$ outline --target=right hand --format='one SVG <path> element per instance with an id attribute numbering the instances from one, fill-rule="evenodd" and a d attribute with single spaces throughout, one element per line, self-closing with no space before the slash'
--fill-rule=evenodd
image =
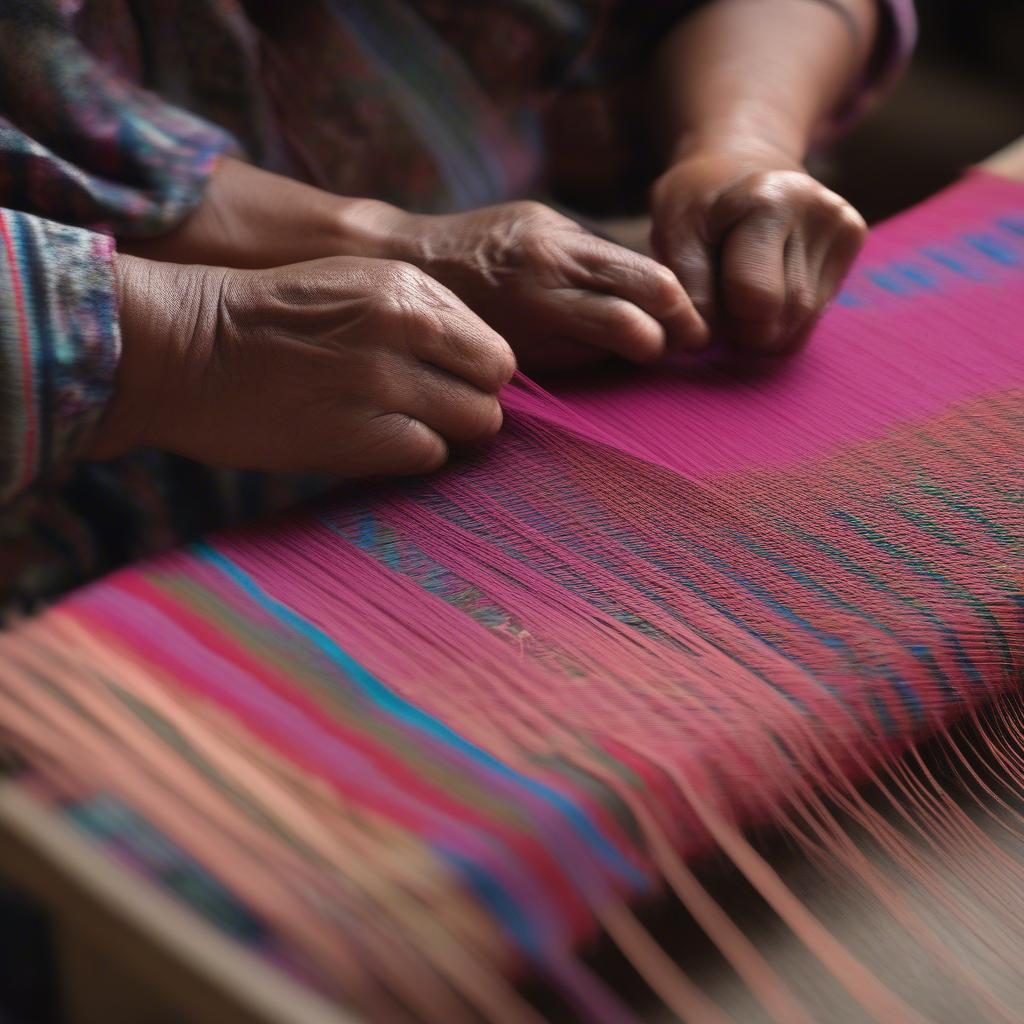
<path id="1" fill-rule="evenodd" d="M 324 472 L 347 477 L 420 473 L 436 469 L 447 460 L 450 445 L 480 442 L 498 432 L 502 416 L 497 394 L 515 372 L 515 360 L 508 344 L 441 284 L 406 263 L 340 256 L 268 270 L 251 271 L 165 264 L 120 255 L 118 268 L 123 351 L 114 393 L 90 456 L 106 459 L 140 446 L 157 447 L 219 467 L 295 472 Z"/>

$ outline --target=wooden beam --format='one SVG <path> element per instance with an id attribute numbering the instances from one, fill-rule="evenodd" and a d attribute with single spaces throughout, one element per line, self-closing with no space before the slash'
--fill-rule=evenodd
<path id="1" fill-rule="evenodd" d="M 73 1024 L 115 1019 L 220 1024 L 358 1024 L 357 1018 L 267 964 L 160 889 L 117 865 L 65 821 L 10 780 L 0 783 L 0 874 L 44 904 L 56 922 L 60 947 L 77 946 L 70 962 L 79 962 L 77 943 L 98 954 L 88 961 L 101 973 L 90 978 L 81 968 L 72 974 L 67 1010 Z M 126 1004 L 125 985 L 138 990 L 145 1014 L 127 1016 L 125 1009 L 112 1018 L 99 1007 Z"/>
<path id="2" fill-rule="evenodd" d="M 991 156 L 980 165 L 988 171 L 1013 180 L 1024 181 L 1024 136 Z"/>

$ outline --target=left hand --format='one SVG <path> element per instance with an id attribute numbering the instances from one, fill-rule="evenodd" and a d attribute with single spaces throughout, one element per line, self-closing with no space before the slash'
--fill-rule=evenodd
<path id="1" fill-rule="evenodd" d="M 797 161 L 769 147 L 743 149 L 699 150 L 673 164 L 656 182 L 652 191 L 652 244 L 656 255 L 674 271 L 714 335 L 734 351 L 775 355 L 788 353 L 800 346 L 841 283 L 866 238 L 866 223 L 852 206 L 811 177 Z"/>

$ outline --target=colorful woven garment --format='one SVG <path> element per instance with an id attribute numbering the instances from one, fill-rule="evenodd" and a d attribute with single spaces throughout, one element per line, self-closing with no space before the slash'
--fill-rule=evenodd
<path id="1" fill-rule="evenodd" d="M 680 966 L 670 964 L 625 907 L 672 889 L 777 1021 L 810 1019 L 690 871 L 712 849 L 733 863 L 872 1017 L 918 1020 L 897 990 L 866 972 L 786 891 L 741 829 L 767 822 L 840 859 L 935 957 L 946 957 L 837 828 L 835 806 L 887 840 L 892 856 L 961 921 L 955 887 L 935 885 L 851 786 L 887 767 L 939 841 L 955 831 L 950 812 L 914 790 L 894 766 L 905 750 L 994 705 L 1010 723 L 1024 649 L 1024 188 L 979 174 L 878 230 L 807 353 L 770 374 L 738 379 L 712 369 L 609 370 L 550 395 L 522 380 L 507 397 L 507 428 L 490 450 L 419 483 L 353 488 L 277 523 L 223 535 L 111 576 L 0 636 L 0 729 L 33 769 L 35 787 L 124 860 L 192 901 L 219 926 L 293 976 L 378 1020 L 541 1020 L 515 983 L 543 977 L 585 1022 L 630 1021 L 629 1011 L 576 955 L 599 931 L 609 935 L 678 1015 L 697 1022 L 723 1019 Z M 990 898 L 1024 946 L 1017 891 L 1024 872 L 999 850 L 991 864 L 1012 880 Z M 1020 1019 L 999 995 L 967 978 L 961 986 L 983 1019 Z M 1024 776 L 1012 744 L 992 741 L 987 756 L 1009 786 Z"/>

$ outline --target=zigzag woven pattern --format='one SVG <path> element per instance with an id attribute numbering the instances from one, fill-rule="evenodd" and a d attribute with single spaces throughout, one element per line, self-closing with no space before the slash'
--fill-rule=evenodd
<path id="1" fill-rule="evenodd" d="M 1021 683 L 1024 647 L 1024 188 L 978 175 L 878 231 L 806 355 L 766 377 L 734 379 L 715 369 L 608 372 L 550 395 L 523 381 L 509 397 L 508 427 L 491 450 L 420 483 L 351 489 L 277 523 L 227 534 L 113 575 L 0 637 L 0 724 L 33 766 L 41 789 L 118 856 L 180 892 L 220 926 L 295 976 L 382 1019 L 468 1020 L 468 1007 L 503 1022 L 538 1019 L 511 984 L 526 971 L 552 979 L 587 1021 L 629 1020 L 627 1010 L 578 964 L 574 951 L 601 927 L 637 950 L 625 904 L 670 884 L 701 914 L 685 863 L 718 844 L 739 861 L 746 856 L 735 825 L 773 820 L 794 794 L 867 773 L 872 766 Z M 678 983 L 675 1003 L 692 1018 L 715 1019 L 701 994 Z M 889 995 L 871 988 L 865 997 L 884 1017 Z"/>

